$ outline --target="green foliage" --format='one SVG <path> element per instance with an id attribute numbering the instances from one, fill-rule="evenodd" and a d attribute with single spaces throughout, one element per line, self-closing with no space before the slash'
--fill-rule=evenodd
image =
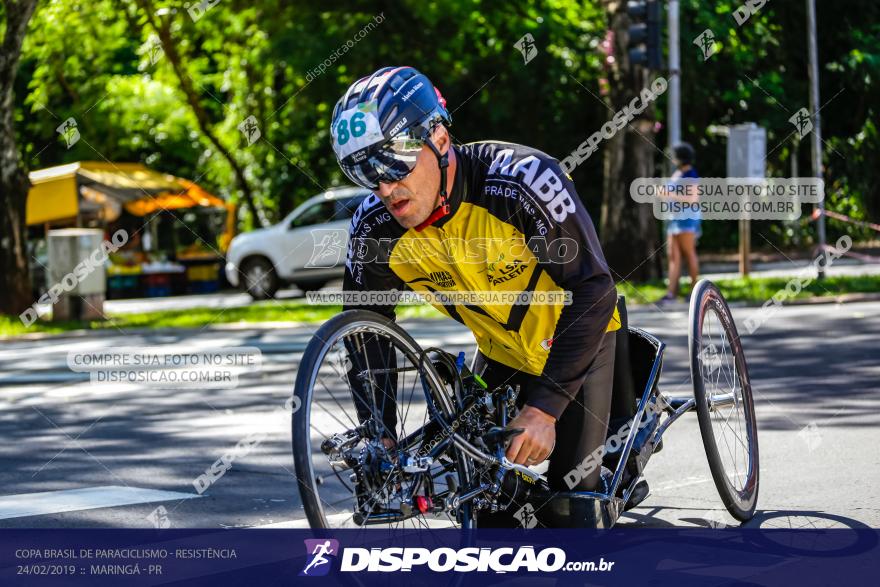
<path id="1" fill-rule="evenodd" d="M 190 309 L 121 314 L 111 314 L 107 320 L 55 322 L 42 319 L 26 328 L 17 316 L 0 316 L 0 337 L 14 337 L 34 333 L 58 334 L 78 330 L 95 330 L 118 329 L 124 331 L 136 328 L 156 329 L 161 328 L 204 328 L 207 324 L 266 323 L 292 322 L 297 323 L 321 323 L 341 312 L 341 306 L 311 304 L 305 301 L 278 301 L 273 300 L 236 308 L 230 308 L 218 313 L 216 308 L 194 308 Z M 442 318 L 442 314 L 431 306 L 423 305 L 401 305 L 396 312 L 400 319 L 415 318 Z"/>
<path id="2" fill-rule="evenodd" d="M 228 162 L 205 137 L 166 56 L 151 64 L 147 53 L 153 33 L 144 5 L 171 23 L 171 36 L 214 134 L 241 166 L 261 208 L 275 221 L 313 193 L 345 182 L 329 147 L 329 117 L 336 100 L 352 81 L 386 64 L 412 64 L 428 75 L 443 92 L 453 113 L 452 133 L 458 142 L 498 139 L 529 144 L 562 159 L 612 116 L 600 98 L 606 20 L 603 3 L 553 0 L 500 3 L 486 0 L 316 3 L 299 0 L 223 1 L 194 21 L 183 2 L 166 0 L 45 0 L 31 23 L 18 80 L 16 113 L 24 159 L 31 169 L 77 160 L 141 161 L 163 171 L 195 179 L 223 197 L 242 197 Z M 708 127 L 754 121 L 768 129 L 768 174 L 787 177 L 796 158 L 800 175 L 809 175 L 809 144 L 795 141 L 789 116 L 809 105 L 804 4 L 769 2 L 741 26 L 731 14 L 742 2 L 685 0 L 681 5 L 684 137 L 698 148 L 698 168 L 703 176 L 725 175 L 725 139 L 708 134 Z M 877 118 L 880 90 L 880 3 L 858 0 L 841 9 L 818 2 L 824 163 L 829 190 L 829 207 L 862 219 L 880 216 Z M 809 246 L 814 240 L 813 225 L 753 222 L 753 244 Z M 591 212 L 598 218 L 603 169 L 601 155 L 593 155 L 573 173 L 581 195 Z M 710 249 L 733 249 L 737 241 L 734 223 L 706 222 L 701 246 Z M 83 139 L 68 151 L 60 140 L 55 127 L 72 115 Z M 721 50 L 706 62 L 691 41 L 710 27 Z M 525 33 L 533 34 L 539 53 L 527 66 L 513 44 Z M 248 147 L 237 126 L 250 115 L 257 119 L 263 137 Z M 869 235 L 829 221 L 829 238 L 845 231 L 864 238 Z M 325 59 L 330 68 L 316 76 L 312 73 Z M 659 101 L 659 120 L 665 119 L 665 97 Z M 666 143 L 663 129 L 656 143 Z"/>
<path id="3" fill-rule="evenodd" d="M 761 305 L 770 299 L 779 292 L 785 290 L 791 278 L 787 277 L 747 277 L 749 278 L 720 279 L 715 281 L 728 302 L 745 302 L 751 305 Z M 867 293 L 874 294 L 880 291 L 880 275 L 867 275 L 851 276 L 841 276 L 827 277 L 821 281 L 814 279 L 797 293 L 792 295 L 787 299 L 803 299 L 815 297 L 833 297 L 838 295 Z M 627 297 L 628 304 L 651 304 L 660 299 L 667 291 L 666 282 L 660 280 L 641 284 L 622 282 L 616 285 L 619 294 Z M 692 285 L 686 278 L 681 284 L 680 295 L 689 295 Z"/>
<path id="4" fill-rule="evenodd" d="M 795 158 L 798 176 L 811 176 L 810 135 L 799 141 L 789 118 L 800 108 L 810 109 L 805 6 L 803 2 L 769 2 L 740 26 L 731 13 L 746 2 L 730 0 L 711 3 L 689 0 L 682 3 L 682 55 L 683 137 L 697 147 L 698 167 L 702 176 L 724 176 L 726 169 L 726 139 L 708 134 L 709 126 L 755 122 L 767 129 L 767 175 L 790 178 Z M 832 3 L 817 2 L 821 117 L 827 201 L 828 208 L 862 219 L 880 216 L 880 168 L 875 164 L 880 145 L 876 130 L 880 90 L 880 4 L 860 1 L 847 3 L 845 9 Z M 752 246 L 808 246 L 815 243 L 815 224 L 803 222 L 791 226 L 776 222 L 752 222 Z M 734 250 L 737 242 L 736 222 L 704 222 L 702 248 Z M 721 49 L 706 62 L 691 40 L 707 28 L 713 31 Z M 851 226 L 828 220 L 828 237 L 831 242 L 846 232 L 856 239 L 877 236 Z M 806 217 L 812 210 L 804 206 Z"/>

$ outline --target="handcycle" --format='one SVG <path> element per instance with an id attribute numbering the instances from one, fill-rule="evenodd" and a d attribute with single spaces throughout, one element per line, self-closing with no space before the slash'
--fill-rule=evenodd
<path id="1" fill-rule="evenodd" d="M 491 388 L 465 365 L 463 352 L 457 356 L 437 348 L 422 349 L 406 331 L 388 318 L 367 310 L 342 311 L 319 328 L 307 346 L 300 363 L 294 391 L 299 409 L 292 415 L 292 447 L 298 487 L 307 520 L 312 528 L 409 527 L 478 528 L 481 512 L 515 511 L 526 528 L 538 523 L 551 527 L 612 527 L 630 503 L 649 457 L 660 448 L 663 434 L 681 415 L 695 410 L 713 481 L 728 512 L 743 523 L 753 516 L 757 503 L 759 475 L 757 426 L 748 369 L 732 314 L 718 287 L 704 279 L 693 288 L 689 311 L 689 354 L 693 396 L 669 396 L 659 386 L 665 343 L 646 331 L 625 324 L 616 357 L 614 401 L 632 402 L 624 426 L 609 425 L 608 441 L 594 466 L 607 465 L 601 490 L 564 494 L 550 491 L 543 475 L 535 469 L 510 462 L 505 456 L 505 445 L 516 432 L 506 425 L 515 415 L 518 390 L 508 384 Z M 642 391 L 629 398 L 618 387 Z"/>

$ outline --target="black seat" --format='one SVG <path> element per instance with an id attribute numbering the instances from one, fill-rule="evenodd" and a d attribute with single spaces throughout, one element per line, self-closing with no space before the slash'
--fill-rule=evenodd
<path id="1" fill-rule="evenodd" d="M 617 305 L 622 327 L 616 331 L 616 344 L 611 407 L 609 421 L 609 431 L 618 431 L 635 413 L 637 403 L 630 352 L 630 337 L 626 305 L 624 296 L 619 296 Z"/>
<path id="2" fill-rule="evenodd" d="M 659 350 L 643 330 L 629 327 L 625 304 L 625 299 L 621 296 L 618 301 L 618 308 L 622 327 L 617 331 L 614 376 L 612 387 L 612 402 L 606 439 L 619 432 L 632 420 L 650 379 L 650 375 L 658 356 Z M 617 468 L 621 454 L 620 450 L 606 452 L 603 459 L 603 465 L 613 471 Z M 640 471 L 634 460 L 634 454 L 630 454 L 628 465 L 630 476 L 637 475 Z"/>
<path id="3" fill-rule="evenodd" d="M 621 328 L 616 331 L 616 341 L 614 375 L 612 390 L 612 401 L 609 422 L 609 432 L 617 431 L 634 416 L 639 401 L 644 393 L 649 380 L 651 371 L 658 356 L 658 348 L 647 338 L 643 330 L 629 327 L 624 296 L 618 298 L 618 309 L 621 321 Z"/>

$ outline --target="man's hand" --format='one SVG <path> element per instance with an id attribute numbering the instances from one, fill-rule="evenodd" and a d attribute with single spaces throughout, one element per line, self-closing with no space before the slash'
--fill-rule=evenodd
<path id="1" fill-rule="evenodd" d="M 539 409 L 526 405 L 520 412 L 508 425 L 508 429 L 517 428 L 523 428 L 525 432 L 513 437 L 507 449 L 506 454 L 507 459 L 517 464 L 532 466 L 543 461 L 548 458 L 555 444 L 555 418 Z"/>

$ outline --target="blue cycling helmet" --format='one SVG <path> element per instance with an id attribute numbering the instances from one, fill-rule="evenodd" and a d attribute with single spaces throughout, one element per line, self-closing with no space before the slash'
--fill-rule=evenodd
<path id="1" fill-rule="evenodd" d="M 451 125 L 451 119 L 444 99 L 428 78 L 412 67 L 384 67 L 353 83 L 334 107 L 331 123 L 332 145 L 341 169 L 350 180 L 366 189 L 377 190 L 379 182 L 390 183 L 403 179 L 415 168 L 417 155 L 423 144 L 428 144 L 437 156 L 442 169 L 446 162 L 428 138 L 438 124 Z"/>

